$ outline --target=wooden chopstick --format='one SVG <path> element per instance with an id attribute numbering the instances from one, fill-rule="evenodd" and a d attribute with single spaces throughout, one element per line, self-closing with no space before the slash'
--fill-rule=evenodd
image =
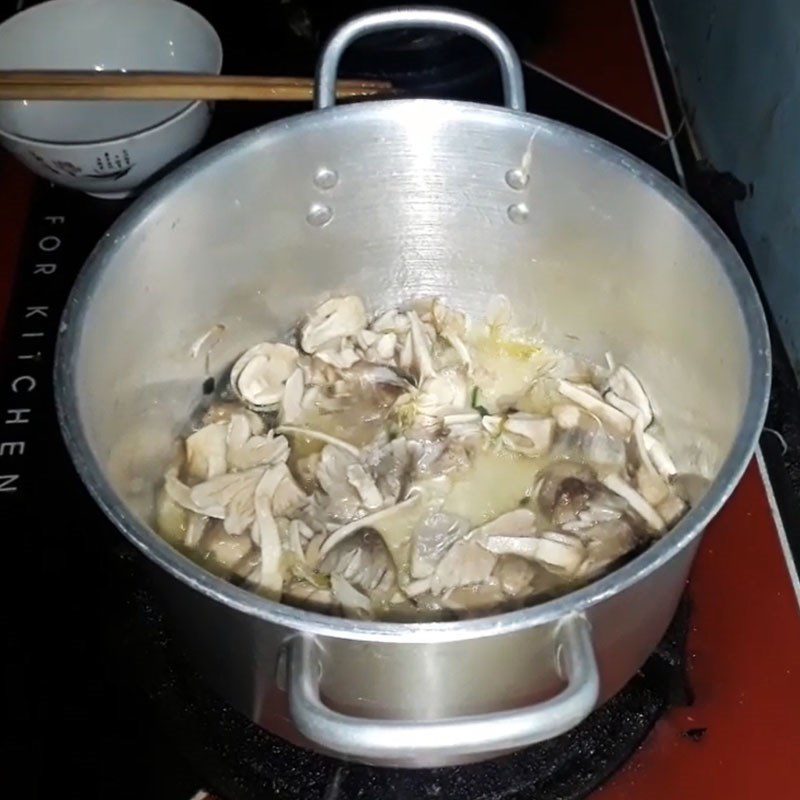
<path id="1" fill-rule="evenodd" d="M 0 71 L 0 100 L 222 100 L 267 101 L 307 101 L 312 98 L 314 82 L 312 78 L 211 75 L 193 73 L 28 71 Z M 341 80 L 337 82 L 337 97 L 344 99 L 390 94 L 392 89 L 391 83 L 379 81 Z"/>

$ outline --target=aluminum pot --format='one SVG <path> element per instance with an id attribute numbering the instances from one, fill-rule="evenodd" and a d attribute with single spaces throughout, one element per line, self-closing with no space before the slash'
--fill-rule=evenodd
<path id="1" fill-rule="evenodd" d="M 91 493 L 120 530 L 151 559 L 177 630 L 201 674 L 229 702 L 267 729 L 316 750 L 375 764 L 421 766 L 476 760 L 559 735 L 577 724 L 628 681 L 655 647 L 673 615 L 703 528 L 731 493 L 752 454 L 765 413 L 771 372 L 766 323 L 754 287 L 733 247 L 697 205 L 653 169 L 603 141 L 554 121 L 525 113 L 521 67 L 505 36 L 481 20 L 446 10 L 410 9 L 372 13 L 347 22 L 328 43 L 318 68 L 316 110 L 239 136 L 188 163 L 141 198 L 101 241 L 78 278 L 62 321 L 55 378 L 61 426 L 75 464 Z M 523 320 L 539 323 L 554 343 L 598 360 L 606 350 L 633 368 L 648 387 L 680 469 L 712 475 L 712 485 L 678 527 L 623 568 L 574 593 L 531 608 L 474 620 L 418 624 L 354 621 L 300 610 L 263 599 L 217 579 L 172 549 L 151 528 L 154 490 L 185 420 L 199 401 L 207 369 L 220 376 L 245 346 L 285 332 L 321 295 L 346 291 L 360 293 L 377 311 L 421 295 L 438 295 L 479 316 L 491 294 L 506 294 Z M 333 108 L 336 67 L 347 44 L 364 34 L 397 26 L 444 27 L 474 35 L 492 49 L 501 65 L 506 109 L 460 102 L 402 99 Z M 189 355 L 191 342 L 217 322 L 227 330 L 207 362 Z"/>

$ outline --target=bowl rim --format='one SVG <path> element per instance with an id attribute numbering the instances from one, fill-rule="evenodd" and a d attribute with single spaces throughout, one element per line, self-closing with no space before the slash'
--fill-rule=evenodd
<path id="1" fill-rule="evenodd" d="M 199 594 L 249 618 L 312 635 L 365 642 L 413 643 L 461 641 L 499 635 L 557 622 L 574 613 L 584 613 L 648 577 L 694 543 L 737 486 L 751 460 L 766 416 L 772 374 L 771 349 L 765 313 L 755 284 L 736 248 L 702 207 L 670 179 L 620 147 L 576 127 L 535 114 L 462 101 L 421 99 L 399 99 L 365 102 L 306 113 L 273 122 L 228 139 L 187 162 L 144 193 L 112 226 L 90 255 L 79 274 L 63 311 L 56 348 L 54 383 L 58 422 L 74 465 L 87 490 L 114 526 L 158 568 Z M 200 172 L 233 157 L 266 150 L 270 143 L 307 126 L 352 125 L 373 114 L 390 121 L 406 114 L 412 108 L 453 120 L 468 115 L 495 123 L 538 126 L 629 172 L 687 218 L 717 257 L 741 309 L 750 356 L 750 371 L 740 427 L 705 496 L 673 529 L 630 562 L 587 585 L 545 602 L 512 611 L 499 611 L 471 619 L 430 622 L 359 621 L 278 603 L 224 581 L 183 555 L 126 507 L 104 472 L 91 445 L 81 414 L 75 362 L 90 301 L 118 242 L 140 226 L 150 223 L 160 202 L 185 186 Z"/>
<path id="2" fill-rule="evenodd" d="M 65 142 L 49 139 L 41 139 L 8 131 L 0 127 L 0 134 L 23 144 L 32 143 L 55 145 L 67 147 L 117 142 L 151 130 L 172 121 L 183 113 L 203 101 L 197 100 L 188 100 L 166 117 L 133 132 L 106 139 L 97 139 Z M 183 70 L 188 74 L 206 74 L 217 75 L 221 74 L 224 58 L 224 50 L 220 36 L 215 27 L 200 12 L 177 0 L 155 0 L 154 5 L 162 4 L 181 7 L 182 12 L 199 24 L 206 31 L 214 46 L 213 66 L 209 72 L 199 72 L 191 70 Z M 18 22 L 22 16 L 33 16 L 37 13 L 45 13 L 56 4 L 60 5 L 89 2 L 92 0 L 48 0 L 26 8 L 14 14 L 0 24 L 0 30 Z M 143 101 L 108 100 L 95 102 L 126 103 L 138 103 Z M 182 101 L 162 100 L 149 102 L 178 104 Z M 2 104 L 9 104 L 23 101 L 5 100 Z M 66 102 L 41 100 L 32 102 Z M 117 72 L 121 70 L 106 70 L 110 72 Z M 133 4 L 137 0 L 128 0 Z"/>
<path id="3" fill-rule="evenodd" d="M 0 128 L 0 136 L 26 146 L 44 146 L 50 148 L 56 148 L 64 150 L 73 150 L 83 148 L 119 144 L 126 141 L 155 132 L 160 128 L 168 126 L 193 112 L 196 107 L 207 102 L 202 100 L 196 100 L 191 102 L 166 119 L 147 127 L 125 135 L 108 139 L 91 140 L 76 142 L 63 142 L 52 140 L 35 139 L 14 134 Z"/>

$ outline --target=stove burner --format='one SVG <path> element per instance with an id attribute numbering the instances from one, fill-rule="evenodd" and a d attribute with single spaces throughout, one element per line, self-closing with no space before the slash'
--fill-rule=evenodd
<path id="1" fill-rule="evenodd" d="M 635 750 L 668 707 L 686 702 L 688 694 L 684 672 L 684 647 L 688 624 L 688 603 L 684 601 L 662 643 L 634 679 L 623 690 L 576 729 L 558 738 L 492 761 L 463 766 L 420 770 L 384 769 L 347 763 L 297 748 L 259 728 L 215 697 L 184 664 L 157 604 L 139 576 L 131 575 L 131 591 L 119 642 L 121 657 L 130 665 L 131 654 L 137 654 L 134 667 L 168 741 L 174 742 L 208 787 L 225 800 L 255 800 L 266 797 L 278 800 L 349 800 L 357 798 L 443 798 L 450 800 L 512 800 L 535 797 L 539 800 L 571 800 L 585 797 L 616 771 Z"/>

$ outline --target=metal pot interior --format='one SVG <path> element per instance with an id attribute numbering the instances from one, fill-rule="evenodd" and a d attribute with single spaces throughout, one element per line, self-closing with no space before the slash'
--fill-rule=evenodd
<path id="1" fill-rule="evenodd" d="M 237 353 L 257 341 L 287 335 L 295 321 L 326 293 L 356 292 L 376 311 L 421 295 L 438 295 L 479 317 L 492 294 L 508 295 L 520 319 L 563 348 L 600 360 L 608 350 L 634 370 L 649 390 L 679 469 L 717 479 L 703 505 L 679 527 L 685 534 L 696 529 L 719 504 L 743 469 L 763 418 L 769 380 L 769 354 L 763 315 L 750 280 L 735 252 L 705 215 L 673 185 L 633 158 L 586 134 L 535 116 L 464 103 L 404 100 L 365 104 L 304 115 L 236 138 L 194 161 L 151 191 L 120 220 L 95 251 L 77 284 L 65 316 L 57 372 L 62 423 L 83 478 L 120 525 L 140 546 L 151 550 L 154 534 L 135 528 L 131 520 L 151 521 L 154 489 L 207 376 L 205 359 L 190 357 L 190 345 L 211 326 L 222 322 L 226 332 L 208 360 L 211 374 L 222 377 Z M 319 188 L 313 179 L 320 167 L 335 171 L 339 179 L 333 188 Z M 528 170 L 525 188 L 512 189 L 505 176 L 512 169 Z M 326 225 L 309 222 L 321 205 L 333 215 Z"/>

